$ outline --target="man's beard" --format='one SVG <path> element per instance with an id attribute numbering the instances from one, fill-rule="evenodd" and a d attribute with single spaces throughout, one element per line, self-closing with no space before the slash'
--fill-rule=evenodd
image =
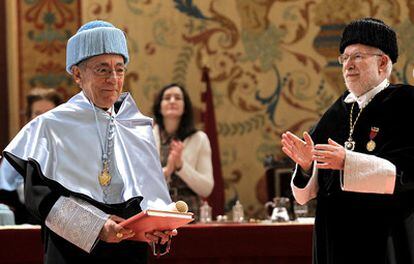
<path id="1" fill-rule="evenodd" d="M 345 81 L 345 84 L 348 90 L 349 91 L 353 93 L 354 95 L 359 96 L 363 95 L 364 94 L 370 90 L 375 87 L 374 80 L 368 79 L 369 80 L 362 81 L 360 80 L 356 82 L 349 82 Z"/>

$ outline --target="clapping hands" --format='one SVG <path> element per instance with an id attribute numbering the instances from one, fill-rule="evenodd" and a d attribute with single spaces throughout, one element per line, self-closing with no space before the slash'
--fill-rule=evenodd
<path id="1" fill-rule="evenodd" d="M 182 142 L 178 140 L 173 140 L 170 145 L 170 149 L 166 167 L 164 167 L 164 177 L 169 178 L 173 172 L 181 169 L 183 165 L 182 156 L 183 149 L 184 147 L 183 142 Z"/>
<path id="2" fill-rule="evenodd" d="M 282 147 L 282 151 L 287 155 L 295 162 L 305 170 L 308 171 L 310 170 L 313 162 L 312 156 L 312 152 L 314 148 L 314 144 L 312 139 L 308 133 L 306 132 L 303 133 L 304 141 L 292 133 L 288 131 L 288 132 L 282 134 L 282 141 L 281 139 Z"/>
<path id="3" fill-rule="evenodd" d="M 304 141 L 289 131 L 282 134 L 282 151 L 301 167 L 306 171 L 310 171 L 314 161 L 316 161 L 316 167 L 322 169 L 343 170 L 346 152 L 343 146 L 331 139 L 328 139 L 328 144 L 319 144 L 315 145 L 310 135 L 306 132 L 302 133 Z"/>

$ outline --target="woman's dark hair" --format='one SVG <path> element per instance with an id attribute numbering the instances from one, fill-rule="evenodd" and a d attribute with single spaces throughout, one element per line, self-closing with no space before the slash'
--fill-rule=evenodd
<path id="1" fill-rule="evenodd" d="M 177 87 L 183 92 L 184 108 L 183 114 L 181 117 L 180 123 L 177 131 L 175 137 L 182 141 L 183 140 L 197 131 L 194 124 L 194 117 L 192 104 L 189 96 L 185 88 L 181 85 L 173 83 L 162 88 L 156 97 L 153 106 L 153 112 L 156 124 L 159 126 L 161 133 L 165 132 L 164 122 L 163 121 L 163 117 L 161 113 L 161 101 L 162 103 L 164 92 L 173 87 Z"/>
<path id="2" fill-rule="evenodd" d="M 32 106 L 35 102 L 43 100 L 46 100 L 51 102 L 56 106 L 60 105 L 63 101 L 62 97 L 60 95 L 55 89 L 51 88 L 35 88 L 31 90 L 30 90 L 29 94 L 26 97 L 27 105 L 26 116 L 28 120 L 30 120 L 32 115 Z"/>

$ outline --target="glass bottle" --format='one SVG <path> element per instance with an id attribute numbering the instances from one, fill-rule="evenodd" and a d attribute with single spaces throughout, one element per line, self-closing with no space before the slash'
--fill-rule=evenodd
<path id="1" fill-rule="evenodd" d="M 212 220 L 212 207 L 210 206 L 209 205 L 207 201 L 204 201 L 200 207 L 200 222 L 205 223 L 211 222 Z"/>
<path id="2" fill-rule="evenodd" d="M 233 217 L 233 222 L 242 223 L 244 220 L 244 210 L 242 205 L 238 199 L 235 205 L 234 205 L 232 209 Z"/>

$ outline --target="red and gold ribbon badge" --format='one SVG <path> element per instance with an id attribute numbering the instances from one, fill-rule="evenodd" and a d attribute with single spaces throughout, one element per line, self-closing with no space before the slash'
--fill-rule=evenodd
<path id="1" fill-rule="evenodd" d="M 370 152 L 371 152 L 375 149 L 376 145 L 374 139 L 377 135 L 379 131 L 379 128 L 377 127 L 371 127 L 371 130 L 369 136 L 370 140 L 368 142 L 366 146 L 366 149 Z"/>

